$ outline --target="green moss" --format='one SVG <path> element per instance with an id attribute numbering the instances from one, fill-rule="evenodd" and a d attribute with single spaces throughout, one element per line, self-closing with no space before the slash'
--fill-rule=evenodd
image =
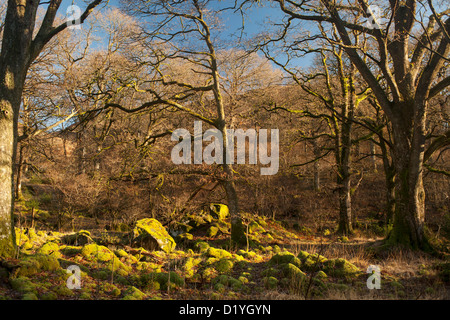
<path id="1" fill-rule="evenodd" d="M 40 300 L 57 300 L 57 294 L 51 291 L 47 292 L 46 292 L 39 295 Z"/>
<path id="2" fill-rule="evenodd" d="M 207 231 L 207 236 L 210 237 L 215 237 L 219 231 L 219 228 L 218 228 L 214 226 L 210 226 Z"/>
<path id="3" fill-rule="evenodd" d="M 38 249 L 37 253 L 43 254 L 46 255 L 52 255 L 57 258 L 61 257 L 60 248 L 58 244 L 54 242 L 46 242 L 42 247 Z"/>
<path id="4" fill-rule="evenodd" d="M 279 281 L 275 277 L 271 276 L 269 277 L 264 277 L 263 279 L 264 287 L 268 289 L 276 289 L 278 285 Z"/>
<path id="5" fill-rule="evenodd" d="M 184 272 L 187 278 L 190 278 L 194 276 L 196 269 L 197 266 L 201 263 L 201 259 L 190 257 L 188 257 L 184 263 L 182 269 Z"/>
<path id="6" fill-rule="evenodd" d="M 357 267 L 346 260 L 341 258 L 337 258 L 339 259 L 331 259 L 324 262 L 324 267 L 323 271 L 332 276 L 340 277 L 344 277 L 351 276 L 361 271 L 357 268 Z"/>
<path id="7" fill-rule="evenodd" d="M 285 277 L 297 280 L 301 280 L 302 282 L 305 278 L 306 280 L 306 274 L 301 271 L 298 267 L 293 264 L 289 263 L 281 265 L 281 269 L 282 273 Z"/>
<path id="8" fill-rule="evenodd" d="M 195 243 L 194 248 L 195 249 L 200 253 L 206 253 L 210 247 L 208 243 L 204 241 L 199 241 Z"/>
<path id="9" fill-rule="evenodd" d="M 279 270 L 272 267 L 270 267 L 262 271 L 262 276 L 269 277 L 278 275 L 280 272 Z"/>
<path id="10" fill-rule="evenodd" d="M 17 291 L 21 293 L 28 293 L 30 292 L 37 293 L 36 286 L 29 278 L 22 276 L 19 277 L 10 279 L 9 282 L 13 290 Z"/>
<path id="11" fill-rule="evenodd" d="M 158 220 L 150 218 L 146 218 L 137 221 L 135 227 L 133 231 L 134 240 L 141 243 L 145 242 L 146 238 L 150 238 L 155 241 L 159 249 L 164 251 L 168 253 L 174 250 L 176 245 L 175 241 L 169 234 L 162 224 Z"/>
<path id="12" fill-rule="evenodd" d="M 327 279 L 328 277 L 326 273 L 324 271 L 320 270 L 321 271 L 318 271 L 315 277 L 318 279 Z"/>
<path id="13" fill-rule="evenodd" d="M 184 286 L 184 279 L 177 273 L 173 271 L 169 272 L 171 273 L 152 273 L 145 275 L 146 282 L 149 283 L 156 281 L 160 286 L 161 290 L 167 290 L 170 285 L 170 288 L 175 288 Z"/>
<path id="14" fill-rule="evenodd" d="M 60 268 L 58 260 L 53 256 L 44 255 L 40 254 L 33 255 L 27 256 L 21 259 L 19 263 L 19 267 L 16 272 L 16 276 L 29 276 L 44 271 L 54 271 Z"/>
<path id="15" fill-rule="evenodd" d="M 270 266 L 271 265 L 280 264 L 285 264 L 290 263 L 298 267 L 301 267 L 301 261 L 291 253 L 286 251 L 275 254 L 269 261 Z"/>
<path id="16" fill-rule="evenodd" d="M 227 275 L 220 275 L 214 279 L 214 284 L 220 284 L 226 287 L 232 288 L 234 290 L 238 290 L 242 289 L 244 283 L 239 280 Z"/>
<path id="17" fill-rule="evenodd" d="M 209 247 L 206 252 L 207 255 L 213 257 L 221 259 L 222 258 L 231 258 L 232 256 L 232 254 L 226 250 Z"/>
<path id="18" fill-rule="evenodd" d="M 72 297 L 74 294 L 73 290 L 69 289 L 64 283 L 64 285 L 60 285 L 53 289 L 54 292 L 59 296 L 68 297 Z"/>
<path id="19" fill-rule="evenodd" d="M 210 212 L 213 217 L 219 220 L 223 220 L 227 219 L 229 215 L 229 211 L 228 206 L 227 206 L 224 204 L 210 204 Z"/>
<path id="20" fill-rule="evenodd" d="M 65 245 L 67 246 L 62 246 L 60 250 L 61 253 L 68 256 L 74 256 L 81 253 L 83 247 L 79 246 L 73 246 Z"/>
<path id="21" fill-rule="evenodd" d="M 93 243 L 91 244 L 85 245 L 81 251 L 82 256 L 89 260 L 93 261 L 97 261 L 106 262 L 112 260 L 114 256 L 114 253 L 106 247 Z"/>
<path id="22" fill-rule="evenodd" d="M 219 273 L 226 273 L 231 271 L 234 266 L 234 264 L 231 260 L 224 258 L 223 258 L 214 264 L 214 265 L 216 269 Z"/>
<path id="23" fill-rule="evenodd" d="M 146 297 L 146 295 L 141 291 L 135 287 L 133 286 L 129 287 L 124 293 L 123 301 L 124 300 L 144 300 Z"/>
<path id="24" fill-rule="evenodd" d="M 23 295 L 22 300 L 39 300 L 35 293 L 33 293 L 29 292 L 31 293 L 27 293 Z"/>

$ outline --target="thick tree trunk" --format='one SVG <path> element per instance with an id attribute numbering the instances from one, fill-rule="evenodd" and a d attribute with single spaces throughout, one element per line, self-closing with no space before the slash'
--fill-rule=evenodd
<path id="1" fill-rule="evenodd" d="M 394 164 L 396 173 L 395 186 L 395 194 L 396 198 L 395 207 L 395 211 L 392 229 L 387 239 L 387 244 L 401 245 L 417 249 L 429 249 L 429 244 L 424 232 L 425 202 L 425 193 L 423 185 L 423 163 L 425 139 L 425 113 L 417 112 L 414 120 L 414 124 L 411 131 L 404 130 L 405 126 L 397 125 L 393 124 L 394 140 Z M 402 123 L 398 120 L 397 124 Z"/>
<path id="2" fill-rule="evenodd" d="M 14 119 L 13 104 L 10 100 L 3 96 L 4 91 L 0 89 L 0 177 L 0 258 L 10 258 L 15 256 L 15 235 L 13 217 L 14 198 L 13 175 L 13 166 L 15 158 L 15 145 L 16 143 Z"/>
<path id="3" fill-rule="evenodd" d="M 239 246 L 247 244 L 247 238 L 245 232 L 245 230 L 239 208 L 239 203 L 235 185 L 234 178 L 233 169 L 231 164 L 227 162 L 227 151 L 229 140 L 228 142 L 227 128 L 225 124 L 224 118 L 223 107 L 220 113 L 222 117 L 221 126 L 219 126 L 219 130 L 221 131 L 223 139 L 223 163 L 222 165 L 225 176 L 224 182 L 224 186 L 226 193 L 229 211 L 231 219 L 231 241 L 235 244 Z"/>

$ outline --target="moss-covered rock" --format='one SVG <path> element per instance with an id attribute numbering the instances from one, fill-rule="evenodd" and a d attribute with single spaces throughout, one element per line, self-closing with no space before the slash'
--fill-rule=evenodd
<path id="1" fill-rule="evenodd" d="M 278 279 L 272 276 L 268 277 L 264 277 L 263 279 L 264 287 L 268 289 L 272 289 L 272 290 L 277 288 L 279 282 Z"/>
<path id="2" fill-rule="evenodd" d="M 60 248 L 58 244 L 54 242 L 47 242 L 41 247 L 37 250 L 37 254 L 38 253 L 46 255 L 51 255 L 57 258 L 59 258 L 61 257 Z"/>
<path id="3" fill-rule="evenodd" d="M 210 237 L 214 237 L 218 234 L 219 230 L 219 228 L 215 226 L 210 226 L 207 231 L 207 236 Z"/>
<path id="4" fill-rule="evenodd" d="M 65 245 L 83 246 L 94 242 L 89 231 L 85 230 L 80 230 L 78 232 L 62 236 L 61 239 L 62 243 L 67 244 Z"/>
<path id="5" fill-rule="evenodd" d="M 284 277 L 290 278 L 296 280 L 302 281 L 306 279 L 306 274 L 300 270 L 297 266 L 291 263 L 287 263 L 280 266 L 280 268 Z"/>
<path id="6" fill-rule="evenodd" d="M 81 246 L 75 246 L 65 245 L 60 248 L 60 252 L 65 255 L 68 256 L 74 256 L 81 253 L 83 247 Z"/>
<path id="7" fill-rule="evenodd" d="M 359 268 L 354 265 L 346 260 L 342 258 L 337 258 L 339 259 L 330 259 L 324 262 L 324 266 L 323 271 L 327 273 L 328 275 L 338 277 L 345 277 L 352 276 L 360 272 Z"/>
<path id="8" fill-rule="evenodd" d="M 221 275 L 217 277 L 216 277 L 213 282 L 215 284 L 220 284 L 226 287 L 232 288 L 234 290 L 238 290 L 242 289 L 243 285 L 243 283 L 239 280 L 235 278 L 228 275 Z"/>
<path id="9" fill-rule="evenodd" d="M 22 276 L 19 277 L 10 279 L 9 282 L 13 290 L 14 290 L 20 293 L 27 293 L 31 292 L 36 294 L 37 293 L 37 289 L 35 284 L 29 278 Z"/>
<path id="10" fill-rule="evenodd" d="M 223 249 L 213 248 L 214 247 L 209 247 L 206 252 L 206 255 L 211 257 L 220 258 L 218 259 L 227 258 L 232 258 L 232 254 L 229 252 Z"/>
<path id="11" fill-rule="evenodd" d="M 39 300 L 36 294 L 34 293 L 30 293 L 32 292 L 28 293 L 27 293 L 23 295 L 22 300 Z"/>
<path id="12" fill-rule="evenodd" d="M 162 250 L 168 253 L 174 250 L 176 245 L 175 241 L 169 234 L 162 224 L 158 220 L 151 218 L 145 218 L 137 221 L 135 226 L 133 230 L 133 243 L 137 244 L 145 249 L 150 250 Z"/>
<path id="13" fill-rule="evenodd" d="M 145 294 L 134 286 L 130 286 L 124 293 L 123 301 L 124 300 L 143 300 L 146 298 L 146 294 Z"/>
<path id="14" fill-rule="evenodd" d="M 111 250 L 104 246 L 98 245 L 95 243 L 85 245 L 81 251 L 82 256 L 87 259 L 93 261 L 97 261 L 106 262 L 112 260 L 114 256 L 114 254 Z"/>
<path id="15" fill-rule="evenodd" d="M 215 218 L 219 220 L 226 220 L 229 216 L 229 211 L 228 206 L 227 206 L 224 204 L 216 204 L 212 203 L 214 204 L 210 204 L 209 210 L 210 208 L 210 214 Z"/>
<path id="16" fill-rule="evenodd" d="M 289 252 L 285 251 L 276 254 L 268 261 L 269 265 L 287 264 L 288 263 L 292 264 L 299 268 L 300 268 L 302 263 L 301 262 L 295 255 Z"/>
<path id="17" fill-rule="evenodd" d="M 150 273 L 141 277 L 145 278 L 147 283 L 155 282 L 159 283 L 161 290 L 167 290 L 169 286 L 172 289 L 176 289 L 176 288 L 184 286 L 184 278 L 183 278 L 177 273 L 173 271 L 169 272 Z"/>
<path id="18" fill-rule="evenodd" d="M 234 264 L 230 259 L 222 258 L 214 264 L 215 269 L 220 273 L 227 273 L 231 271 L 234 266 Z"/>
<path id="19" fill-rule="evenodd" d="M 20 260 L 18 269 L 15 271 L 15 275 L 20 276 L 29 276 L 45 271 L 54 271 L 60 268 L 60 265 L 56 257 L 52 256 L 45 255 L 39 254 L 27 256 Z"/>
<path id="20" fill-rule="evenodd" d="M 192 278 L 194 275 L 196 271 L 197 267 L 201 262 L 202 260 L 198 258 L 188 257 L 185 261 L 182 267 L 182 269 L 187 278 Z"/>
<path id="21" fill-rule="evenodd" d="M 203 241 L 198 241 L 194 244 L 194 248 L 197 252 L 202 253 L 206 253 L 210 247 L 210 246 L 207 242 Z"/>

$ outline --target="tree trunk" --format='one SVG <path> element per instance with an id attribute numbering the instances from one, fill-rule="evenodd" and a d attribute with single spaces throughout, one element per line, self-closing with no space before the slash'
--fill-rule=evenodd
<path id="1" fill-rule="evenodd" d="M 313 190 L 317 192 L 320 191 L 320 164 L 318 160 L 316 160 L 313 165 Z M 319 158 L 321 155 L 321 150 L 316 140 L 312 140 L 313 146 L 313 150 L 315 158 Z"/>
<path id="2" fill-rule="evenodd" d="M 387 244 L 402 245 L 416 249 L 429 249 L 429 244 L 424 232 L 425 200 L 425 193 L 423 185 L 423 163 L 425 139 L 425 113 L 417 112 L 414 121 L 414 125 L 411 126 L 412 130 L 405 130 L 402 122 L 397 121 L 397 125 L 393 123 L 394 141 L 394 164 L 396 173 L 395 186 L 395 194 L 396 198 L 395 207 L 395 211 L 392 230 L 387 238 Z"/>
<path id="3" fill-rule="evenodd" d="M 13 165 L 15 161 L 15 146 L 17 139 L 15 132 L 17 132 L 14 123 L 15 116 L 13 110 L 14 101 L 12 102 L 4 96 L 5 91 L 0 89 L 0 163 L 0 258 L 12 258 L 15 254 L 15 236 L 13 214 L 14 203 Z"/>
<path id="4" fill-rule="evenodd" d="M 349 235 L 353 233 L 352 221 L 351 198 L 350 164 L 351 158 L 351 147 L 352 143 L 351 139 L 352 115 L 348 112 L 350 108 L 347 108 L 343 111 L 348 118 L 342 122 L 341 131 L 341 135 L 337 137 L 338 148 L 337 152 L 340 156 L 337 158 L 338 170 L 337 182 L 339 186 L 339 220 L 337 232 L 344 235 Z"/>

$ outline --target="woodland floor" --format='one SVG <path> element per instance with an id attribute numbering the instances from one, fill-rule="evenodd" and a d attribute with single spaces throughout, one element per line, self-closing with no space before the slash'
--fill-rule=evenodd
<path id="1" fill-rule="evenodd" d="M 47 227 L 55 224 L 56 218 L 39 209 L 34 210 L 34 220 L 24 201 L 17 204 L 20 217 L 16 230 L 18 249 L 17 258 L 2 261 L 0 269 L 0 299 L 62 300 L 139 299 L 281 299 L 450 299 L 450 264 L 448 256 L 444 255 L 439 257 L 426 253 L 401 249 L 380 252 L 376 249 L 383 238 L 363 228 L 350 238 L 336 236 L 330 229 L 320 230 L 297 225 L 287 221 L 279 221 L 264 217 L 246 217 L 251 228 L 248 232 L 249 245 L 242 248 L 230 247 L 229 236 L 229 222 L 215 219 L 208 221 L 195 219 L 191 216 L 187 217 L 183 226 L 190 225 L 188 237 L 174 236 L 177 243 L 176 248 L 168 254 L 161 250 L 153 251 L 127 244 L 132 226 L 121 226 L 122 230 L 108 230 L 98 227 L 99 221 L 94 222 L 92 218 L 78 217 L 77 225 L 98 226 L 84 231 L 75 230 L 56 232 Z M 69 289 L 66 284 L 70 276 L 66 269 L 73 264 L 81 268 L 81 289 Z M 379 266 L 381 275 L 380 289 L 368 289 L 367 280 L 370 275 L 366 271 L 370 265 Z M 213 237 L 210 233 L 211 225 L 221 227 Z"/>

